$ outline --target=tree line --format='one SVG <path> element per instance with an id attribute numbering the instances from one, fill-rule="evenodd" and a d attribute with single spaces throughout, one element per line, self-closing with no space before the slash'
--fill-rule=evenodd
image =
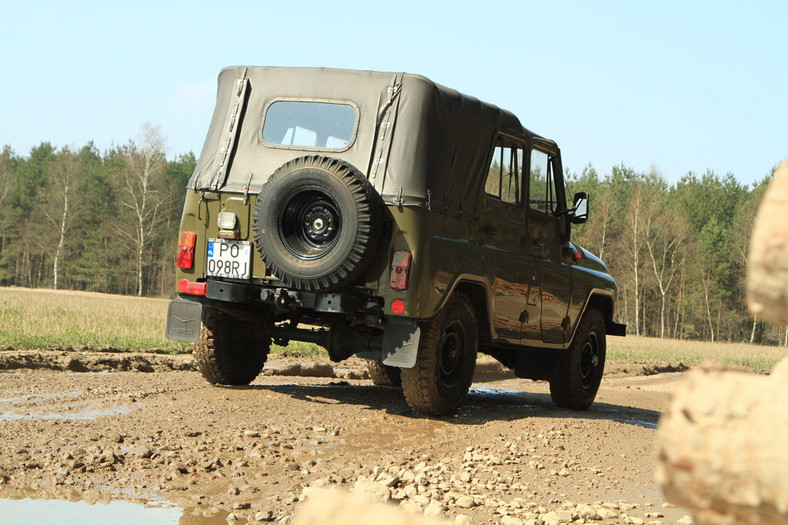
<path id="1" fill-rule="evenodd" d="M 741 184 L 729 173 L 721 176 L 711 170 L 701 174 L 689 172 L 674 184 L 668 184 L 656 169 L 642 174 L 622 164 L 612 168 L 610 173 L 601 175 L 590 165 L 580 173 L 567 175 L 571 190 L 590 192 L 591 198 L 591 215 L 587 224 L 575 228 L 573 239 L 604 259 L 619 284 L 619 315 L 628 325 L 628 333 L 646 336 L 788 345 L 788 330 L 761 322 L 748 313 L 745 300 L 745 281 L 749 239 L 759 203 L 776 167 L 759 182 L 748 186 Z"/>
<path id="2" fill-rule="evenodd" d="M 139 139 L 101 152 L 91 142 L 79 148 L 56 148 L 46 141 L 33 148 L 27 156 L 19 156 L 7 145 L 0 151 L 0 285 L 65 289 L 166 297 L 174 293 L 174 256 L 185 185 L 195 166 L 195 156 L 188 152 L 168 161 L 159 128 L 145 124 Z M 602 175 L 589 165 L 580 173 L 566 175 L 571 191 L 587 191 L 591 196 L 591 216 L 587 224 L 574 228 L 573 240 L 605 259 L 620 286 L 619 316 L 632 334 L 673 338 L 788 344 L 788 331 L 754 320 L 746 310 L 744 291 L 747 246 L 757 206 L 774 171 L 757 184 L 743 186 L 730 174 L 721 176 L 709 170 L 701 175 L 690 172 L 674 184 L 668 184 L 655 169 L 642 174 L 622 164 Z"/>
<path id="3" fill-rule="evenodd" d="M 139 140 L 111 148 L 102 153 L 91 142 L 80 148 L 64 147 L 56 150 L 48 141 L 33 147 L 27 157 L 19 157 L 6 145 L 0 153 L 0 286 L 41 287 L 151 296 L 168 295 L 173 292 L 175 247 L 186 183 L 197 162 L 191 152 L 170 160 L 166 158 L 159 128 L 145 125 Z"/>

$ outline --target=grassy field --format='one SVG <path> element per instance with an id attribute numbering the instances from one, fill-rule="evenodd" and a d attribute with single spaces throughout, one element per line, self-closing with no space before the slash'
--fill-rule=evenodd
<path id="1" fill-rule="evenodd" d="M 106 347 L 134 350 L 146 350 L 155 349 L 176 352 L 188 351 L 187 345 L 167 340 L 164 336 L 168 299 L 142 298 L 82 292 L 13 288 L 0 288 L 0 348 L 31 349 L 39 348 L 84 347 L 91 349 Z M 769 371 L 777 361 L 788 355 L 788 348 L 755 345 L 672 340 L 629 336 L 625 338 L 608 337 L 608 359 L 612 361 L 625 361 L 698 364 L 706 360 L 722 361 L 735 367 L 761 372 Z M 274 347 L 274 353 L 291 357 L 307 357 L 324 356 L 325 352 L 312 345 L 292 342 L 288 348 Z"/>

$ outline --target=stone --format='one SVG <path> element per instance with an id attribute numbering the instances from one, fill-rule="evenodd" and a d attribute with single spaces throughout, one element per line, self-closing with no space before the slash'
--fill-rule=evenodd
<path id="1" fill-rule="evenodd" d="M 473 521 L 471 517 L 467 515 L 461 514 L 459 514 L 455 516 L 454 525 L 473 525 Z"/>
<path id="2" fill-rule="evenodd" d="M 440 517 L 443 513 L 443 507 L 440 502 L 435 500 L 431 500 L 424 510 L 424 515 L 432 518 L 436 517 Z"/>
<path id="3" fill-rule="evenodd" d="M 785 219 L 785 212 L 788 207 L 788 160 L 779 166 L 761 201 L 754 224 L 748 256 L 748 267 L 746 288 L 749 310 L 760 320 L 766 320 L 776 324 L 788 325 L 788 224 Z"/>
<path id="4" fill-rule="evenodd" d="M 465 495 L 457 498 L 455 502 L 455 506 L 462 508 L 470 508 L 475 506 L 475 502 L 472 496 Z"/>
<path id="5" fill-rule="evenodd" d="M 364 479 L 360 479 L 356 481 L 353 490 L 354 496 L 370 501 L 384 503 L 388 502 L 391 498 L 390 490 L 386 485 L 386 484 Z"/>

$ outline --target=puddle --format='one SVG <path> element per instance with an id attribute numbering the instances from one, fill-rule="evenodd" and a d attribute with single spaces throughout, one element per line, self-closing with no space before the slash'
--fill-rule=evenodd
<path id="1" fill-rule="evenodd" d="M 113 499 L 107 503 L 90 503 L 83 501 L 72 501 L 52 499 L 8 499 L 0 498 L 0 523 L 34 523 L 38 525 L 78 525 L 98 523 L 111 523 L 115 525 L 227 525 L 228 512 L 219 510 L 214 507 L 204 509 L 199 507 L 185 509 L 167 502 L 132 503 L 127 501 Z"/>
<path id="2" fill-rule="evenodd" d="M 18 500 L 0 499 L 0 512 L 4 523 L 34 523 L 38 525 L 63 525 L 91 523 L 112 523 L 116 525 L 129 525 L 143 523 L 150 525 L 169 525 L 178 524 L 183 513 L 182 509 L 166 505 L 151 506 L 120 501 L 112 501 L 107 504 L 50 500 L 22 499 Z"/>
<path id="3" fill-rule="evenodd" d="M 648 419 L 631 414 L 628 414 L 625 410 L 610 408 L 600 406 L 594 408 L 594 411 L 611 415 L 610 420 L 637 426 L 648 429 L 658 429 L 658 423 L 657 419 L 659 415 L 658 412 L 655 419 Z"/>
<path id="4" fill-rule="evenodd" d="M 65 398 L 77 398 L 83 395 L 82 392 L 75 391 L 66 393 L 52 394 L 41 394 L 25 395 L 18 397 L 0 399 L 0 405 L 5 405 L 0 408 L 0 421 L 25 420 L 91 420 L 104 416 L 114 416 L 121 415 L 131 412 L 133 408 L 117 405 L 108 407 L 75 409 L 70 406 L 60 411 L 41 409 L 28 409 L 24 408 L 48 401 Z"/>
<path id="5" fill-rule="evenodd" d="M 0 421 L 23 420 L 27 419 L 50 420 L 93 420 L 99 417 L 106 416 L 114 416 L 126 414 L 134 410 L 129 407 L 116 406 L 116 407 L 97 409 L 88 409 L 77 412 L 27 412 L 23 413 L 5 412 L 0 413 Z"/>

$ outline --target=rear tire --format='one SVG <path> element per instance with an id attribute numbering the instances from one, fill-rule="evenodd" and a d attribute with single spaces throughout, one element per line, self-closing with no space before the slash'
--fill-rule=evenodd
<path id="1" fill-rule="evenodd" d="M 598 310 L 589 310 L 583 315 L 572 343 L 562 354 L 558 377 L 550 382 L 550 391 L 553 402 L 560 407 L 576 410 L 586 410 L 593 402 L 598 391 L 603 374 L 606 355 L 606 335 L 603 317 Z"/>
<path id="2" fill-rule="evenodd" d="M 225 312 L 206 305 L 203 309 L 200 336 L 195 346 L 193 353 L 199 371 L 210 383 L 226 385 L 246 385 L 255 379 L 262 369 L 267 358 L 271 340 L 262 323 L 254 323 L 238 319 Z"/>
<path id="3" fill-rule="evenodd" d="M 374 385 L 383 386 L 402 386 L 401 368 L 386 365 L 379 361 L 373 361 L 371 360 L 367 362 L 368 373 Z"/>
<path id="4" fill-rule="evenodd" d="M 436 317 L 422 325 L 421 334 L 416 365 L 409 369 L 401 369 L 403 391 L 408 404 L 417 412 L 439 416 L 454 413 L 466 396 L 472 382 L 477 352 L 477 328 L 475 314 L 470 300 L 460 292 L 454 294 Z"/>

